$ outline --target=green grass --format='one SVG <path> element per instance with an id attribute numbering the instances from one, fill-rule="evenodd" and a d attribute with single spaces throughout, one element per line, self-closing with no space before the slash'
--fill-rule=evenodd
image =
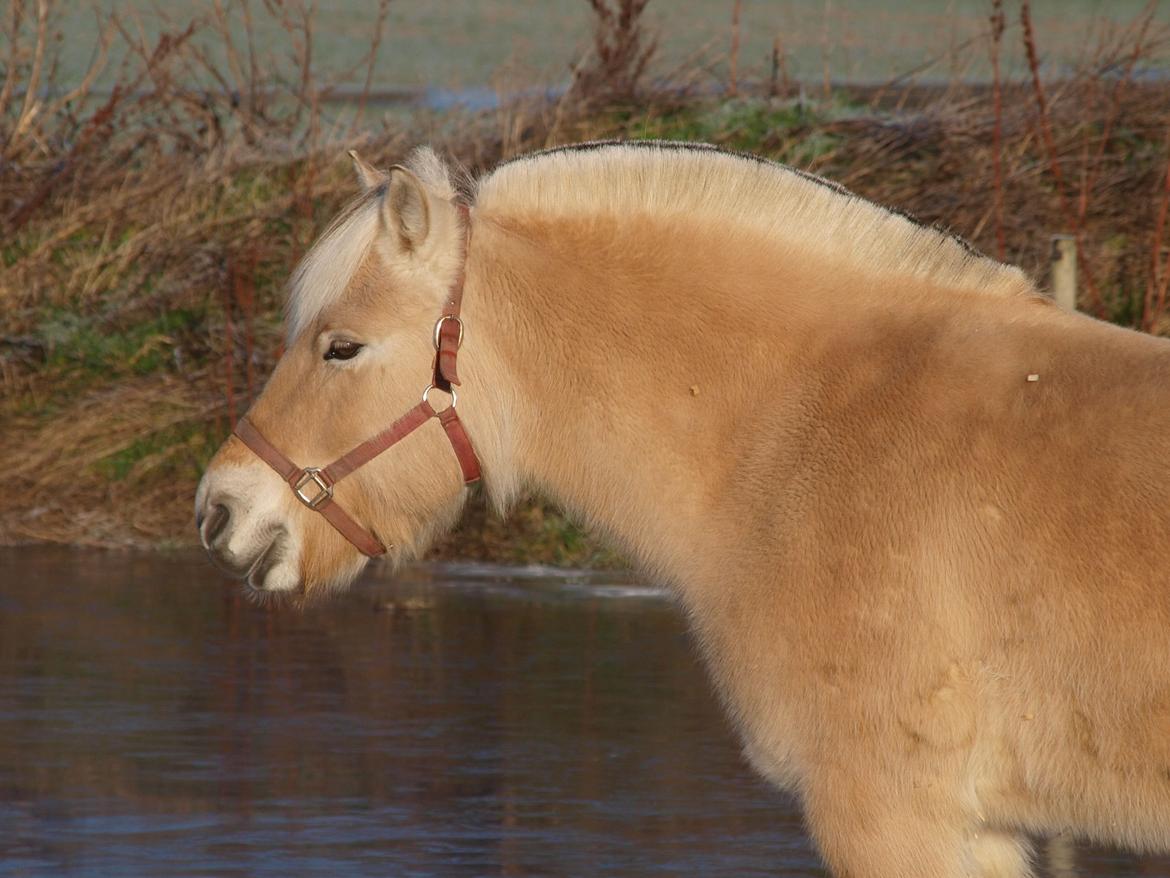
<path id="1" fill-rule="evenodd" d="M 110 481 L 123 481 L 130 477 L 142 463 L 151 462 L 167 471 L 187 478 L 199 476 L 210 460 L 218 444 L 215 437 L 209 435 L 208 425 L 199 423 L 177 425 L 153 432 L 136 440 L 126 447 L 98 461 L 93 467 L 97 474 Z"/>
<path id="2" fill-rule="evenodd" d="M 601 543 L 596 535 L 591 534 L 560 510 L 545 502 L 540 505 L 540 514 L 534 517 L 539 523 L 535 533 L 525 533 L 525 539 L 515 549 L 516 560 L 521 563 L 530 563 L 534 557 L 541 559 L 541 563 L 550 563 L 560 566 L 583 567 L 620 567 L 626 564 L 618 554 Z"/>
<path id="3" fill-rule="evenodd" d="M 36 334 L 45 346 L 47 366 L 95 374 L 106 378 L 119 375 L 144 375 L 174 365 L 173 352 L 177 344 L 177 337 L 186 332 L 199 331 L 204 323 L 205 315 L 190 309 L 179 309 L 168 311 L 152 319 L 123 328 L 101 329 L 99 317 L 55 309 L 49 312 L 38 326 Z"/>
<path id="4" fill-rule="evenodd" d="M 616 120 L 625 125 L 625 136 L 635 140 L 657 139 L 712 142 L 728 149 L 763 155 L 793 166 L 806 166 L 832 152 L 841 143 L 841 138 L 825 130 L 825 124 L 850 112 L 846 105 L 815 105 L 798 101 L 778 101 L 750 99 L 709 101 L 685 105 L 659 114 Z"/>

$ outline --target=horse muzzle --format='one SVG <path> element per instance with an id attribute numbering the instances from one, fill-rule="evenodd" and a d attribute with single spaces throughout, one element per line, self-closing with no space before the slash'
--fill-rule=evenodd
<path id="1" fill-rule="evenodd" d="M 284 525 L 274 521 L 256 520 L 256 512 L 242 508 L 239 502 L 228 496 L 205 491 L 201 484 L 196 511 L 196 524 L 201 544 L 215 565 L 233 578 L 244 580 L 250 589 L 259 592 L 285 592 L 299 590 L 301 586 L 293 538 Z"/>

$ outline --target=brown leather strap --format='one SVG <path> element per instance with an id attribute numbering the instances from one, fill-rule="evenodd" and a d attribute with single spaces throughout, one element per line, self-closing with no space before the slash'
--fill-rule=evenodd
<path id="1" fill-rule="evenodd" d="M 465 484 L 471 484 L 481 477 L 480 465 L 469 438 L 454 408 L 450 407 L 437 413 L 425 399 L 382 432 L 362 443 L 327 466 L 319 469 L 298 467 L 274 446 L 245 418 L 241 418 L 232 432 L 289 484 L 308 508 L 321 514 L 344 537 L 366 556 L 375 557 L 385 553 L 386 549 L 376 536 L 360 525 L 333 499 L 332 489 L 339 481 L 401 440 L 432 418 L 437 417 L 447 436 L 458 461 Z"/>
<path id="2" fill-rule="evenodd" d="M 457 371 L 457 355 L 461 333 L 460 323 L 455 319 L 449 319 L 442 322 L 439 327 L 438 337 L 439 345 L 436 360 L 435 377 L 433 382 L 436 387 L 442 390 L 449 391 L 452 385 L 458 386 L 460 382 Z"/>
<path id="3" fill-rule="evenodd" d="M 303 473 L 303 469 L 297 466 L 266 440 L 246 418 L 241 418 L 235 426 L 233 433 L 239 438 L 286 481 L 291 485 L 297 481 Z"/>
<path id="4" fill-rule="evenodd" d="M 310 509 L 319 513 L 343 536 L 365 555 L 375 557 L 385 553 L 386 549 L 375 536 L 356 522 L 332 498 L 332 488 L 335 482 L 326 469 L 318 470 L 298 467 L 270 443 L 246 418 L 241 418 L 232 432 L 286 481 Z M 305 497 L 313 501 L 306 502 Z"/>
<path id="5" fill-rule="evenodd" d="M 343 510 L 341 506 L 330 498 L 315 508 L 335 529 L 362 553 L 369 557 L 376 557 L 386 553 L 386 548 L 371 532 L 364 528 L 355 521 Z"/>
<path id="6" fill-rule="evenodd" d="M 457 276 L 451 284 L 437 329 L 436 345 L 437 349 L 433 383 L 439 389 L 449 391 L 452 385 L 458 386 L 460 382 L 457 371 L 457 354 L 463 338 L 463 325 L 460 319 L 460 312 L 465 279 L 465 269 L 471 234 L 470 211 L 466 205 L 457 205 L 464 229 L 463 254 Z"/>
<path id="7" fill-rule="evenodd" d="M 322 474 L 326 476 L 331 483 L 336 483 L 404 438 L 431 418 L 436 416 L 436 412 L 428 402 L 422 401 L 386 429 L 360 444 L 322 469 Z"/>
<path id="8" fill-rule="evenodd" d="M 480 465 L 469 438 L 453 406 L 437 414 L 438 418 L 446 433 L 458 460 L 465 484 L 470 484 L 480 479 L 481 475 Z"/>

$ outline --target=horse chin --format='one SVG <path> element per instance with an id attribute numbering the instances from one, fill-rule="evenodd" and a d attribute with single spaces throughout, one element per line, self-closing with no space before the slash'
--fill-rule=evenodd
<path id="1" fill-rule="evenodd" d="M 314 603 L 347 592 L 368 565 L 369 558 L 355 551 L 349 551 L 342 557 L 333 556 L 329 565 L 319 572 L 313 570 L 314 564 L 309 564 L 308 576 L 301 576 L 299 570 L 293 570 L 296 580 L 293 588 L 304 603 Z"/>

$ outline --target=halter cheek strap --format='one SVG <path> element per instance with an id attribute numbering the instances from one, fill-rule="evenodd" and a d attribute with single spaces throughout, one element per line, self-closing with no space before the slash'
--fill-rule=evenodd
<path id="1" fill-rule="evenodd" d="M 245 418 L 239 420 L 232 433 L 286 481 L 298 499 L 308 508 L 322 515 L 336 530 L 365 555 L 375 557 L 386 553 L 386 548 L 376 536 L 356 522 L 333 498 L 333 487 L 341 480 L 405 438 L 432 418 L 438 418 L 457 458 L 465 485 L 481 478 L 481 467 L 469 437 L 456 412 L 457 398 L 453 386 L 459 384 L 456 368 L 457 354 L 463 339 L 464 327 L 459 315 L 464 283 L 466 258 L 470 235 L 469 209 L 461 204 L 459 208 L 465 231 L 463 259 L 433 334 L 436 352 L 431 383 L 423 392 L 422 401 L 380 432 L 324 467 L 299 467 L 275 447 Z M 428 401 L 429 393 L 436 388 L 451 395 L 451 405 L 437 412 Z"/>

